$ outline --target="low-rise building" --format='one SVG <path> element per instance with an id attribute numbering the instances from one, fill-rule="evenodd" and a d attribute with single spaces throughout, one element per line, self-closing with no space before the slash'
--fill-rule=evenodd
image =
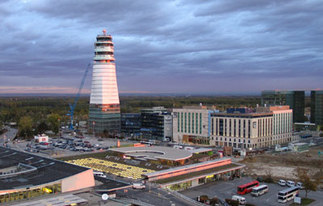
<path id="1" fill-rule="evenodd" d="M 90 188 L 95 186 L 95 182 L 93 174 L 93 170 L 87 167 L 82 167 L 70 164 L 57 160 L 43 157 L 7 148 L 0 147 L 0 205 L 4 204 L 5 205 L 13 201 L 27 199 L 48 194 L 57 194 L 70 192 L 83 189 Z"/>

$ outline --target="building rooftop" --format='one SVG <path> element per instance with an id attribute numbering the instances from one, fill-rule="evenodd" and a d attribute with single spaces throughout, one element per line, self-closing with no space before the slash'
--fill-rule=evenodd
<path id="1" fill-rule="evenodd" d="M 94 178 L 101 182 L 104 184 L 95 187 L 95 191 L 99 192 L 100 193 L 112 192 L 123 189 L 128 188 L 133 186 L 129 184 L 129 183 L 117 181 L 105 178 L 97 177 Z"/>
<path id="2" fill-rule="evenodd" d="M 164 170 L 153 172 L 142 175 L 149 178 L 166 174 L 175 173 L 181 171 L 187 170 L 191 170 L 191 169 L 195 170 L 198 168 L 200 168 L 200 172 L 201 171 L 209 166 L 210 169 L 217 167 L 217 164 L 221 162 L 225 162 L 225 164 L 231 164 L 231 158 L 230 158 L 225 157 L 221 158 L 204 162 L 182 166 L 172 168 Z"/>
<path id="3" fill-rule="evenodd" d="M 89 168 L 82 167 L 66 163 L 58 160 L 41 157 L 36 155 L 2 147 L 0 147 L 0 190 L 8 190 L 12 189 L 25 188 L 26 186 L 31 187 L 57 181 L 67 177 L 72 176 L 84 171 L 89 170 Z"/>
<path id="4" fill-rule="evenodd" d="M 72 194 L 65 194 L 67 195 L 62 195 L 49 198 L 41 199 L 33 201 L 27 201 L 22 203 L 14 204 L 17 206 L 49 206 L 47 205 L 56 206 L 75 205 L 76 205 L 84 203 L 82 204 L 84 204 L 88 202 L 88 201 L 82 198 Z"/>
<path id="5" fill-rule="evenodd" d="M 156 146 L 152 146 L 150 147 L 129 147 L 117 148 L 113 148 L 109 149 L 112 151 L 119 152 L 126 154 L 128 156 L 130 156 L 140 158 L 150 159 L 154 160 L 155 159 L 161 159 L 175 161 L 191 158 L 192 154 L 190 151 L 183 150 L 167 147 Z"/>
<path id="6" fill-rule="evenodd" d="M 221 166 L 214 168 L 204 170 L 193 172 L 186 174 L 181 175 L 163 179 L 157 180 L 156 183 L 163 184 L 171 183 L 175 182 L 186 181 L 190 179 L 196 179 L 201 177 L 202 176 L 218 174 L 223 173 L 227 171 L 233 170 L 240 169 L 244 167 L 245 166 L 237 163 L 232 163 L 230 164 L 229 164 Z"/>
<path id="7" fill-rule="evenodd" d="M 250 118 L 265 117 L 272 116 L 274 115 L 270 112 L 260 112 L 258 113 L 212 113 L 211 116 L 215 116 L 228 117 L 239 117 Z"/>

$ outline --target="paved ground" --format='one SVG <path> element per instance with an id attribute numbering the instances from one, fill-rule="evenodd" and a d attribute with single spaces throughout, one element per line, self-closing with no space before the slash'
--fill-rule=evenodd
<path id="1" fill-rule="evenodd" d="M 12 141 L 12 139 L 16 136 L 17 132 L 17 129 L 16 129 L 6 126 L 5 129 L 7 129 L 7 132 L 1 135 L 0 136 L 0 144 L 1 146 L 4 142 L 8 141 L 8 142 Z"/>
<path id="2" fill-rule="evenodd" d="M 31 142 L 29 141 L 21 140 L 18 142 L 14 142 L 10 141 L 12 138 L 16 136 L 17 130 L 9 127 L 5 127 L 9 130 L 6 133 L 0 136 L 0 145 L 2 145 L 3 141 L 7 141 L 9 142 L 7 145 L 12 148 L 15 149 L 22 151 L 25 151 L 26 147 L 26 145 Z M 90 153 L 92 152 L 69 151 L 71 150 L 54 147 L 51 151 L 51 149 L 43 150 L 39 150 L 39 153 L 35 153 L 38 155 L 46 157 L 50 157 L 54 158 L 67 156 L 71 156 L 78 155 L 86 153 Z M 109 147 L 116 146 L 118 140 L 113 138 L 104 138 L 103 141 L 99 141 L 97 137 L 94 137 L 90 135 L 84 135 L 85 138 L 81 140 L 90 142 L 91 145 L 98 145 L 101 147 Z M 123 145 L 128 144 L 132 144 L 135 142 L 133 141 L 126 141 L 120 140 L 120 144 Z M 62 136 L 68 138 L 75 138 L 67 133 L 63 133 Z M 55 142 L 59 140 L 61 138 L 51 138 L 52 141 Z M 93 152 L 99 152 L 98 150 L 94 150 Z"/>
<path id="3" fill-rule="evenodd" d="M 121 198 L 121 200 L 124 198 L 129 198 L 141 201 L 142 202 L 158 206 L 171 206 L 169 205 L 184 206 L 193 205 L 193 204 L 175 196 L 171 193 L 155 186 L 149 186 L 149 185 L 143 190 L 129 189 L 125 194 L 121 191 L 117 193 L 117 196 Z"/>
<path id="4" fill-rule="evenodd" d="M 237 186 L 252 181 L 251 177 L 242 177 L 244 178 L 237 179 L 230 181 L 221 181 L 210 183 L 183 191 L 181 193 L 193 199 L 200 195 L 208 195 L 210 199 L 213 197 L 217 197 L 223 200 L 226 198 L 231 198 L 232 196 L 237 194 Z M 277 195 L 279 191 L 284 189 L 288 187 L 282 187 L 277 184 L 260 183 L 265 184 L 269 186 L 269 192 L 264 195 L 258 197 L 254 197 L 249 194 L 244 195 L 248 203 L 253 203 L 251 204 L 266 206 L 289 205 L 291 202 L 287 204 L 278 203 L 277 199 Z M 322 205 L 323 199 L 323 191 L 319 191 L 315 192 L 309 192 L 308 197 L 317 200 L 310 206 L 317 206 Z M 301 190 L 300 195 L 301 197 L 305 197 L 305 192 Z"/>

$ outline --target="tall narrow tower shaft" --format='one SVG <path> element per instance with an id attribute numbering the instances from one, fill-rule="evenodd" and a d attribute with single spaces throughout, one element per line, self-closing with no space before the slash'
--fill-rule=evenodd
<path id="1" fill-rule="evenodd" d="M 115 61 L 114 54 L 114 46 L 111 35 L 107 35 L 105 30 L 103 30 L 103 34 L 97 36 L 95 44 L 95 53 L 93 66 L 92 81 L 91 94 L 90 98 L 89 121 L 89 129 L 98 134 L 104 133 L 115 134 L 120 132 L 120 106 L 117 82 Z"/>

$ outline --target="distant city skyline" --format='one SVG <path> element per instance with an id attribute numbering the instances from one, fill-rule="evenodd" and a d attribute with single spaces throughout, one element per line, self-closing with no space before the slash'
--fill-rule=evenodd
<path id="1" fill-rule="evenodd" d="M 113 1 L 95 0 L 91 1 L 79 0 L 2 0 L 0 4 L 0 36 L 0 94 L 11 93 L 15 94 L 28 93 L 76 93 L 87 65 L 93 58 L 95 36 L 104 29 L 114 37 L 118 84 L 120 93 L 138 93 L 142 94 L 157 93 L 185 93 L 189 94 L 206 93 L 246 93 L 259 94 L 263 90 L 306 90 L 323 89 L 323 43 L 322 36 L 323 18 L 321 14 L 323 6 L 319 0 L 306 1 L 298 0 L 275 1 L 255 0 L 248 1 L 218 0 L 209 1 L 195 0 L 129 1 L 131 0 Z M 91 74 L 89 73 L 83 93 L 90 93 Z"/>

